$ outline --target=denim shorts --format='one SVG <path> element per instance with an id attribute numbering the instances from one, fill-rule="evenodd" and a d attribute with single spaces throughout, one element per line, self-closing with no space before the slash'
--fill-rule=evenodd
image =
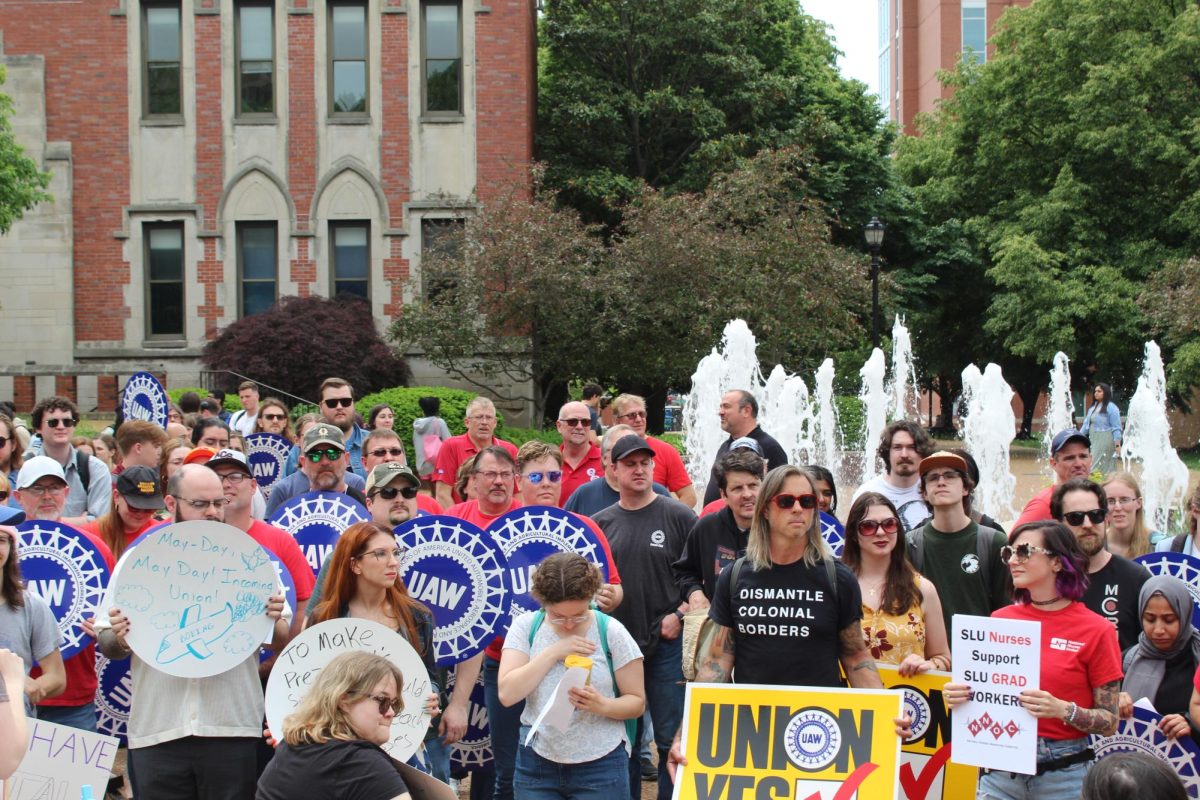
<path id="1" fill-rule="evenodd" d="M 1027 775 L 996 770 L 980 776 L 977 792 L 977 800 L 1078 800 L 1086 774 L 1092 763 L 1088 761 L 1075 764 L 1065 768 L 1044 773 L 1040 775 Z M 1043 763 L 1067 756 L 1087 749 L 1089 741 L 1087 736 L 1068 740 L 1056 740 L 1039 737 L 1037 741 L 1037 762 Z"/>

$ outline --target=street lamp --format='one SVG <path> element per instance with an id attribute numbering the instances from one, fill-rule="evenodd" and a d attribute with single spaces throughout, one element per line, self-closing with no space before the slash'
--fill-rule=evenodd
<path id="1" fill-rule="evenodd" d="M 864 237 L 871 254 L 871 260 L 870 275 L 872 283 L 872 348 L 878 348 L 880 343 L 879 280 L 880 260 L 879 256 L 886 226 L 877 217 L 873 217 L 864 227 Z"/>

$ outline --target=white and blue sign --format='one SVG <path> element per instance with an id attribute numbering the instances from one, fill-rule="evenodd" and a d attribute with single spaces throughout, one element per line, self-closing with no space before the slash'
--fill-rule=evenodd
<path id="1" fill-rule="evenodd" d="M 501 547 L 508 561 L 508 588 L 512 595 L 513 614 L 539 610 L 540 604 L 530 595 L 530 586 L 534 570 L 546 557 L 559 552 L 577 553 L 589 561 L 600 566 L 604 580 L 608 581 L 609 567 L 604 549 L 597 534 L 580 518 L 561 509 L 545 506 L 525 506 L 502 515 L 490 524 L 487 529 Z"/>
<path id="2" fill-rule="evenodd" d="M 820 527 L 822 536 L 831 549 L 835 558 L 840 559 L 844 549 L 845 537 L 843 524 L 833 516 L 825 512 L 820 512 Z"/>
<path id="3" fill-rule="evenodd" d="M 398 568 L 410 595 L 431 609 L 435 622 L 434 650 L 437 664 L 442 667 L 456 664 L 481 652 L 495 636 L 507 631 L 512 600 L 507 583 L 508 562 L 500 546 L 491 535 L 466 520 L 445 516 L 424 516 L 410 520 L 395 530 L 397 542 L 407 550 Z"/>
<path id="4" fill-rule="evenodd" d="M 276 555 L 273 551 L 264 547 L 270 558 L 276 570 L 286 603 L 294 619 L 297 612 L 296 591 L 295 582 L 290 571 Z M 260 650 L 260 663 L 268 661 L 274 654 L 270 648 L 264 645 Z"/>
<path id="5" fill-rule="evenodd" d="M 264 496 L 268 497 L 271 488 L 283 478 L 285 465 L 293 446 L 287 438 L 281 435 L 263 432 L 251 434 L 246 437 L 248 448 L 247 456 L 251 472 Z"/>
<path id="6" fill-rule="evenodd" d="M 1174 739 L 1165 736 L 1157 726 L 1163 716 L 1135 704 L 1132 718 L 1120 720 L 1116 733 L 1110 737 L 1090 736 L 1090 743 L 1098 759 L 1121 753 L 1139 753 L 1161 760 L 1180 778 L 1190 798 L 1200 800 L 1200 750 L 1187 734 Z"/>
<path id="7" fill-rule="evenodd" d="M 76 529 L 58 522 L 36 520 L 23 522 L 17 528 L 20 535 L 19 563 L 27 588 L 47 602 L 57 621 L 61 638 L 61 652 L 64 659 L 72 657 L 94 640 L 82 629 L 81 621 L 94 615 L 110 579 L 110 571 L 104 557 L 94 543 Z"/>
<path id="8" fill-rule="evenodd" d="M 470 771 L 488 769 L 492 764 L 493 760 L 488 713 L 486 706 L 482 670 L 469 696 L 467 711 L 467 729 L 462 739 L 450 745 L 450 760 L 452 768 Z M 457 673 L 451 669 L 447 682 L 447 692 L 453 689 Z"/>
<path id="9" fill-rule="evenodd" d="M 130 377 L 122 391 L 121 404 L 123 418 L 127 420 L 143 420 L 152 422 L 165 429 L 168 423 L 169 398 L 162 384 L 150 372 L 139 372 Z"/>
<path id="10" fill-rule="evenodd" d="M 347 495 L 335 492 L 309 492 L 291 499 L 278 508 L 267 522 L 286 531 L 296 539 L 315 576 L 334 548 L 343 531 L 352 524 L 370 519 L 370 515 L 362 505 Z"/>
<path id="11" fill-rule="evenodd" d="M 1200 629 L 1200 558 L 1178 552 L 1153 552 L 1136 558 L 1135 561 L 1144 565 L 1154 576 L 1169 575 L 1177 578 L 1184 582 L 1193 600 L 1192 624 Z"/>
<path id="12" fill-rule="evenodd" d="M 129 669 L 131 661 L 128 657 L 117 661 L 110 660 L 96 651 L 96 670 L 98 683 L 95 701 L 97 712 L 97 728 L 99 732 L 118 738 L 123 746 L 127 743 L 127 726 L 131 708 L 133 688 Z"/>

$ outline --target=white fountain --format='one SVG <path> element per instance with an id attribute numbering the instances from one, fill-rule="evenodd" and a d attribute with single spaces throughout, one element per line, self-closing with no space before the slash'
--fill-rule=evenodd
<path id="1" fill-rule="evenodd" d="M 888 419 L 893 420 L 906 419 L 919 420 L 920 412 L 920 395 L 916 377 L 915 364 L 911 337 L 900 316 L 896 314 L 892 331 L 892 347 L 891 378 L 888 384 L 889 403 L 888 408 Z"/>
<path id="2" fill-rule="evenodd" d="M 1010 470 L 1009 451 L 1016 432 L 1016 420 L 1012 405 L 1013 391 L 1003 377 L 1001 367 L 989 362 L 982 375 L 974 364 L 970 365 L 962 372 L 963 394 L 961 404 L 963 416 L 961 431 L 965 448 L 974 458 L 979 469 L 980 479 L 974 493 L 974 505 L 976 509 L 998 520 L 1008 520 L 1016 517 L 1012 504 L 1017 480 Z"/>
<path id="3" fill-rule="evenodd" d="M 816 406 L 813 429 L 813 458 L 815 463 L 822 465 L 829 469 L 835 477 L 835 481 L 841 482 L 842 478 L 843 454 L 844 440 L 838 424 L 838 412 L 834 397 L 833 384 L 835 372 L 832 359 L 827 357 L 818 369 L 816 375 Z"/>
<path id="4" fill-rule="evenodd" d="M 888 396 L 884 384 L 886 366 L 883 351 L 876 347 L 867 361 L 860 370 L 861 382 L 859 398 L 863 406 L 863 464 L 856 485 L 861 485 L 879 475 L 880 465 L 875 455 L 875 451 L 887 422 Z"/>
<path id="5" fill-rule="evenodd" d="M 1074 406 L 1070 389 L 1071 380 L 1068 357 L 1060 351 L 1055 354 L 1050 375 L 1047 412 L 1041 447 L 1042 464 L 1046 463 L 1049 456 L 1052 439 L 1058 432 L 1076 427 L 1074 419 Z"/>
<path id="6" fill-rule="evenodd" d="M 1167 416 L 1166 383 L 1160 348 L 1153 340 L 1145 345 L 1144 368 L 1129 404 L 1120 453 L 1126 470 L 1134 460 L 1141 462 L 1141 479 L 1145 515 L 1153 528 L 1167 532 L 1171 509 L 1180 508 L 1185 501 L 1189 477 L 1188 470 L 1170 443 L 1170 428 Z"/>

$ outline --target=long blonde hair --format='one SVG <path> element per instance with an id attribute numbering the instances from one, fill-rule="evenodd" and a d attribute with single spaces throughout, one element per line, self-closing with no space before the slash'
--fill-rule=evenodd
<path id="1" fill-rule="evenodd" d="M 793 476 L 802 476 L 809 484 L 809 491 L 815 494 L 816 476 L 807 469 L 791 465 L 781 465 L 767 473 L 757 500 L 749 533 L 746 556 L 751 567 L 756 570 L 771 569 L 770 544 L 771 534 L 767 513 L 774 497 L 781 493 L 786 480 Z M 820 532 L 820 514 L 814 507 L 811 523 L 806 533 L 806 541 L 803 559 L 806 565 L 812 566 L 824 559 L 833 557 Z"/>
<path id="2" fill-rule="evenodd" d="M 1151 552 L 1150 533 L 1149 529 L 1145 522 L 1144 502 L 1140 502 L 1136 514 L 1132 533 L 1130 537 L 1128 558 L 1132 559 Z M 1105 488 L 1112 483 L 1122 483 L 1131 489 L 1137 499 L 1141 501 L 1143 497 L 1139 482 L 1130 472 L 1120 471 L 1114 473 L 1104 481 L 1101 488 Z M 1109 395 L 1105 392 L 1106 400 Z"/>
<path id="3" fill-rule="evenodd" d="M 374 687 L 390 675 L 395 680 L 397 697 L 403 697 L 403 677 L 398 668 L 382 656 L 362 651 L 339 654 L 321 669 L 315 682 L 293 713 L 285 718 L 283 725 L 283 739 L 288 745 L 321 744 L 331 739 L 354 741 L 361 738 L 354 730 L 341 706 L 342 701 L 350 697 L 362 698 L 371 693 Z"/>

